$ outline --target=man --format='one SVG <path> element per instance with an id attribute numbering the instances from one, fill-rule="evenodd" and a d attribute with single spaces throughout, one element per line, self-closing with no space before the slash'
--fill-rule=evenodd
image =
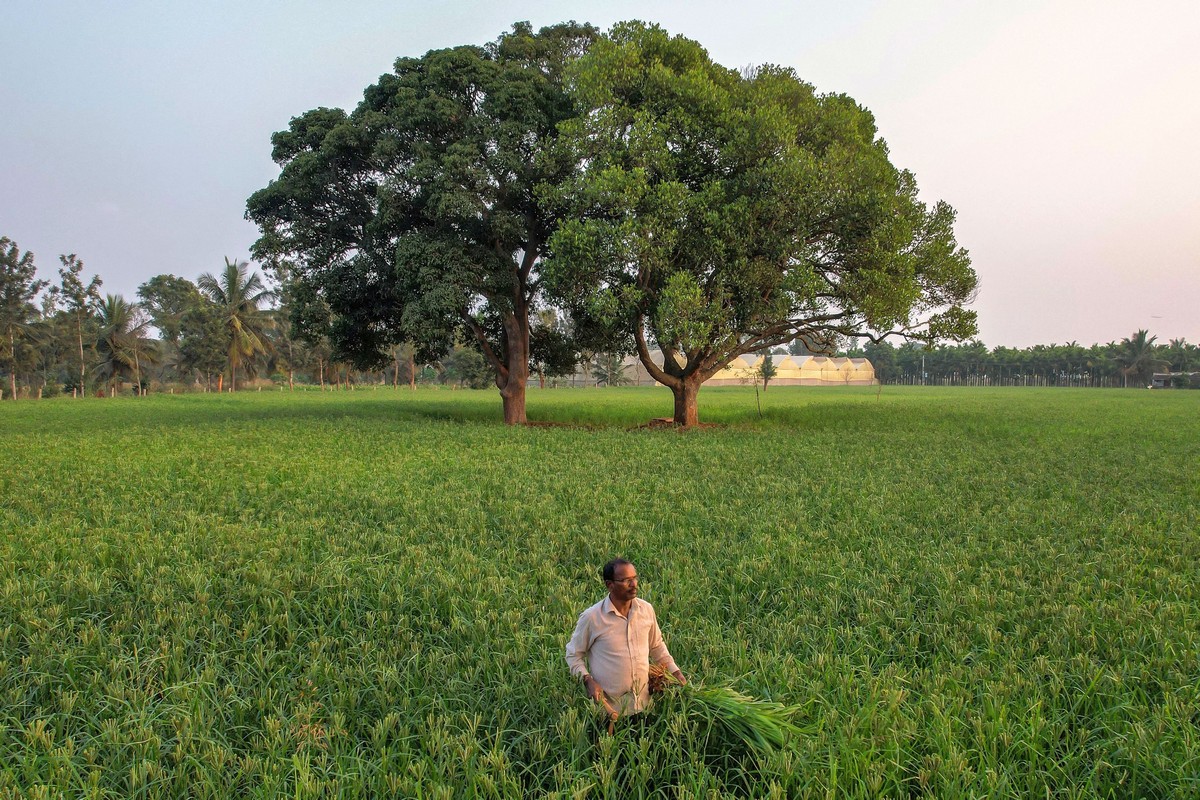
<path id="1" fill-rule="evenodd" d="M 682 684 L 687 682 L 666 647 L 652 605 L 638 597 L 638 576 L 634 564 L 618 557 L 603 567 L 603 576 L 609 595 L 583 612 L 566 647 L 566 659 L 572 673 L 582 680 L 589 697 L 619 716 L 637 714 L 649 706 L 649 666 L 651 661 L 660 664 Z"/>

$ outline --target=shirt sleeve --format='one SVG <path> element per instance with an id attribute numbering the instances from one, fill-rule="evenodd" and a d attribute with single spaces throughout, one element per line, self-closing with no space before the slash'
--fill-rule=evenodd
<path id="1" fill-rule="evenodd" d="M 581 678 L 589 674 L 586 662 L 587 654 L 590 648 L 590 636 L 589 613 L 585 611 L 578 619 L 575 629 L 566 646 L 565 655 L 571 674 Z"/>
<path id="2" fill-rule="evenodd" d="M 651 663 L 661 664 L 669 673 L 674 673 L 678 668 L 665 643 L 655 615 L 652 618 L 649 639 L 649 655 Z"/>

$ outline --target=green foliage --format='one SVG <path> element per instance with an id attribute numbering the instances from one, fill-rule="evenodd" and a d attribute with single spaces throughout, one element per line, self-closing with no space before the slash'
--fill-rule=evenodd
<path id="1" fill-rule="evenodd" d="M 914 176 L 892 166 L 871 114 L 843 95 L 819 95 L 790 70 L 766 66 L 740 74 L 714 63 L 699 44 L 640 22 L 618 24 L 571 67 L 581 113 L 563 124 L 562 142 L 580 166 L 573 180 L 545 190 L 548 201 L 567 210 L 550 243 L 554 256 L 544 271 L 553 293 L 585 328 L 607 330 L 615 339 L 650 337 L 663 351 L 662 365 L 646 364 L 652 375 L 682 397 L 737 356 L 801 338 L 807 346 L 828 349 L 840 337 L 868 334 L 960 339 L 975 333 L 975 314 L 962 308 L 974 293 L 977 279 L 953 234 L 954 209 L 940 202 L 929 208 L 918 200 Z"/>
<path id="2" fill-rule="evenodd" d="M 452 383 L 466 388 L 479 389 L 487 388 L 491 381 L 491 370 L 482 355 L 476 349 L 457 345 L 441 361 L 443 369 L 439 375 L 439 381 L 443 383 Z"/>
<path id="3" fill-rule="evenodd" d="M 35 358 L 30 340 L 31 325 L 36 318 L 37 309 L 33 301 L 48 282 L 35 278 L 36 272 L 33 253 L 28 251 L 21 253 L 17 244 L 6 237 L 0 237 L 0 362 L 9 376 L 9 395 L 16 400 L 17 383 L 16 376 L 21 367 L 28 367 Z"/>
<path id="4" fill-rule="evenodd" d="M 777 375 L 778 370 L 770 353 L 765 353 L 762 362 L 758 365 L 757 372 L 763 383 L 764 390 L 771 379 Z"/>
<path id="5" fill-rule="evenodd" d="M 107 295 L 99 308 L 98 321 L 98 339 L 95 345 L 97 357 L 94 373 L 96 380 L 112 389 L 123 380 L 132 381 L 140 392 L 142 382 L 142 367 L 153 363 L 158 359 L 155 343 L 145 334 L 150 322 L 138 306 L 127 301 L 120 295 Z"/>
<path id="6" fill-rule="evenodd" d="M 575 371 L 579 358 L 576 339 L 555 310 L 547 308 L 538 312 L 531 322 L 530 338 L 531 364 L 533 369 L 543 379 L 548 376 L 553 377 L 569 375 Z"/>
<path id="7" fill-rule="evenodd" d="M 197 281 L 197 288 L 207 301 L 214 306 L 224 331 L 218 340 L 223 343 L 231 376 L 231 388 L 236 389 L 238 368 L 254 366 L 250 360 L 254 355 L 267 353 L 270 346 L 267 331 L 275 323 L 270 313 L 259 307 L 272 296 L 257 272 L 249 273 L 247 262 L 236 262 L 225 258 L 225 269 L 219 279 L 208 273 L 202 274 Z"/>
<path id="8" fill-rule="evenodd" d="M 872 362 L 877 378 L 885 382 L 990 385 L 1090 386 L 1111 388 L 1125 386 L 1146 387 L 1154 372 L 1169 369 L 1184 373 L 1196 348 L 1182 340 L 1173 340 L 1169 346 L 1154 346 L 1154 338 L 1140 330 L 1131 339 L 1083 347 L 1076 342 L 1035 346 L 1019 349 L 1000 346 L 990 350 L 978 340 L 956 345 L 927 346 L 919 343 L 910 343 L 898 348 L 886 341 L 848 350 L 845 354 L 854 357 L 866 357 Z M 1171 385 L 1187 382 L 1172 380 Z"/>
<path id="9" fill-rule="evenodd" d="M 1183 338 L 1170 340 L 1163 353 L 1172 371 L 1187 373 L 1200 368 L 1200 347 L 1189 343 Z"/>
<path id="10" fill-rule="evenodd" d="M 212 303 L 200 302 L 183 313 L 180 320 L 180 342 L 178 352 L 178 367 L 185 372 L 197 372 L 206 376 L 221 374 L 228 362 L 228 330 L 227 321 L 220 308 Z"/>
<path id="11" fill-rule="evenodd" d="M 594 356 L 589 366 L 592 375 L 599 386 L 620 386 L 629 384 L 631 380 L 627 374 L 627 370 L 622 357 L 619 353 L 601 353 Z"/>
<path id="12" fill-rule="evenodd" d="M 75 383 L 79 391 L 86 393 L 86 369 L 89 355 L 86 342 L 95 341 L 97 322 L 96 316 L 101 304 L 99 289 L 103 282 L 98 275 L 93 275 L 86 286 L 81 279 L 84 263 L 74 254 L 60 256 L 61 267 L 59 271 L 60 281 L 58 292 L 65 305 L 65 312 L 70 318 L 77 350 L 77 379 Z"/>
<path id="13" fill-rule="evenodd" d="M 188 312 L 199 306 L 204 299 L 196 285 L 189 280 L 169 274 L 159 274 L 138 286 L 138 296 L 142 307 L 149 315 L 152 323 L 160 332 L 164 341 L 178 347 L 182 334 L 183 319 Z"/>
<path id="14" fill-rule="evenodd" d="M 1133 380 L 1136 385 L 1146 386 L 1150 383 L 1153 373 L 1169 366 L 1169 362 L 1160 356 L 1154 344 L 1157 337 L 1150 336 L 1148 330 L 1139 330 L 1130 338 L 1123 339 L 1115 357 L 1123 375 Z"/>
<path id="15" fill-rule="evenodd" d="M 330 312 L 329 334 L 335 353 L 365 367 L 383 364 L 392 345 L 411 340 L 421 361 L 439 360 L 457 342 L 474 341 L 488 361 L 506 399 L 522 391 L 531 363 L 556 371 L 561 364 L 561 336 L 530 336 L 530 318 L 540 307 L 539 263 L 558 216 L 537 204 L 536 186 L 556 183 L 568 168 L 552 155 L 558 123 L 573 113 L 563 82 L 563 67 L 595 36 L 592 27 L 570 23 L 535 31 L 524 22 L 486 47 L 462 46 L 396 60 L 394 70 L 366 89 L 362 103 L 351 113 L 328 109 L 309 110 L 273 137 L 273 156 L 282 168 L 280 177 L 248 199 L 248 215 L 263 231 L 253 251 L 286 281 L 305 284 L 313 304 L 323 302 Z"/>
<path id="16" fill-rule="evenodd" d="M 0 684 L 0 794 L 79 797 L 404 796 L 595 797 L 1185 797 L 1193 795 L 1200 655 L 1195 646 L 1199 431 L 1190 393 L 1047 390 L 777 387 L 760 423 L 748 386 L 707 389 L 709 418 L 723 427 L 694 431 L 632 429 L 670 404 L 661 388 L 530 392 L 531 418 L 589 425 L 505 428 L 490 395 L 437 389 L 167 396 L 84 403 L 67 399 L 0 406 Z M 576 615 L 603 593 L 596 570 L 615 553 L 635 559 L 672 651 L 691 681 L 802 709 L 791 718 L 803 733 L 766 755 L 739 747 L 689 712 L 684 696 L 657 705 L 644 730 L 602 735 L 562 657 Z M 512 472 L 524 478 L 527 491 L 510 496 Z"/>

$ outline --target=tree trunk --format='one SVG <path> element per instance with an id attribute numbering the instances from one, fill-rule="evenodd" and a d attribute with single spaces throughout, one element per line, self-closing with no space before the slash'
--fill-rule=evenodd
<path id="1" fill-rule="evenodd" d="M 294 369 L 289 367 L 288 376 L 289 391 L 294 391 Z"/>
<path id="2" fill-rule="evenodd" d="M 502 398 L 505 424 L 523 424 L 527 421 L 526 412 L 526 389 L 529 373 L 529 330 L 527 313 L 519 313 L 508 316 L 504 321 L 506 339 L 507 377 L 496 379 Z"/>
<path id="3" fill-rule="evenodd" d="M 409 389 L 415 391 L 415 348 L 414 350 L 410 350 L 408 363 L 409 371 Z"/>
<path id="4" fill-rule="evenodd" d="M 676 425 L 693 426 L 698 424 L 698 414 L 697 397 L 701 383 L 696 373 L 683 378 L 679 382 L 678 386 L 671 386 L 674 397 L 674 415 L 673 420 Z"/>
<path id="5" fill-rule="evenodd" d="M 79 397 L 85 397 L 85 367 L 84 346 L 82 332 L 82 323 L 77 314 L 77 327 L 79 348 L 80 364 L 79 389 Z"/>
<path id="6" fill-rule="evenodd" d="M 13 401 L 17 401 L 16 382 L 15 374 L 16 370 L 15 330 L 12 326 L 9 327 L 10 345 L 10 355 L 11 359 L 10 366 L 10 396 Z"/>
<path id="7" fill-rule="evenodd" d="M 217 393 L 223 393 L 223 370 L 218 376 Z"/>
<path id="8" fill-rule="evenodd" d="M 230 391 L 235 393 L 236 389 L 236 367 L 232 364 L 230 365 L 231 371 L 231 376 Z"/>
<path id="9" fill-rule="evenodd" d="M 523 424 L 527 421 L 525 412 L 526 390 L 526 385 L 522 382 L 518 385 L 512 384 L 501 392 L 504 414 L 504 424 Z"/>

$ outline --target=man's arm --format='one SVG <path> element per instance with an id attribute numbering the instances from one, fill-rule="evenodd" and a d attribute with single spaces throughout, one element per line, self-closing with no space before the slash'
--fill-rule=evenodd
<path id="1" fill-rule="evenodd" d="M 676 664 L 665 643 L 655 616 L 651 623 L 649 646 L 649 656 L 652 663 L 660 664 L 682 685 L 686 684 L 687 680 Z"/>
<path id="2" fill-rule="evenodd" d="M 580 678 L 589 697 L 596 702 L 603 702 L 603 691 L 596 680 L 589 673 L 586 662 L 586 658 L 590 648 L 590 628 L 588 624 L 588 615 L 585 611 L 580 617 L 573 633 L 566 646 L 565 655 L 572 675 Z"/>

